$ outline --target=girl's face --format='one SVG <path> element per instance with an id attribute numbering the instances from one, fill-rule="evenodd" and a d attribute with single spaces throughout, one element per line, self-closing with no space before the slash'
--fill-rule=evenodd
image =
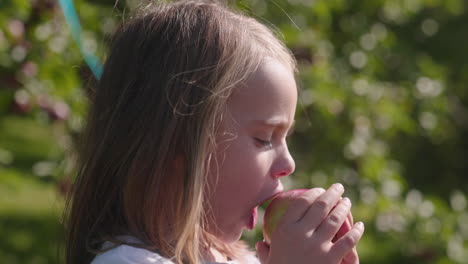
<path id="1" fill-rule="evenodd" d="M 221 125 L 221 132 L 217 137 L 218 148 L 215 161 L 211 166 L 210 181 L 213 191 L 209 201 L 213 211 L 214 222 L 210 226 L 210 231 L 222 240 L 228 243 L 237 241 L 240 237 L 244 228 L 252 229 L 256 222 L 258 205 L 273 195 L 283 190 L 280 178 L 291 174 L 295 168 L 295 163 L 289 152 L 286 137 L 292 128 L 297 101 L 297 93 L 296 84 L 291 70 L 275 60 L 269 60 L 263 64 L 243 86 L 237 88 L 229 99 L 227 110 Z"/>

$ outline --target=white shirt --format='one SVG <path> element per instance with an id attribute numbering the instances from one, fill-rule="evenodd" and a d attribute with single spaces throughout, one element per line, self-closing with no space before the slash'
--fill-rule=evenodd
<path id="1" fill-rule="evenodd" d="M 94 258 L 91 264 L 174 264 L 174 262 L 169 259 L 162 256 L 154 252 L 144 249 L 122 244 L 116 247 L 99 254 Z M 239 264 L 235 261 L 229 261 L 227 262 L 205 262 L 205 264 Z M 259 260 L 256 257 L 252 256 L 248 264 L 260 264 Z M 113 244 L 109 242 L 105 242 L 102 248 L 110 248 Z M 126 237 L 125 241 L 133 242 L 137 239 L 130 237 Z"/>

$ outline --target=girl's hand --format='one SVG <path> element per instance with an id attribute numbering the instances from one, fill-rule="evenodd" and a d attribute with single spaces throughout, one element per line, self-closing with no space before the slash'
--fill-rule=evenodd
<path id="1" fill-rule="evenodd" d="M 348 215 L 346 220 L 339 230 L 338 232 L 332 240 L 333 244 L 334 243 L 340 238 L 350 231 L 353 226 L 353 217 L 351 211 Z M 359 259 L 356 247 L 354 247 L 343 259 L 341 263 L 342 264 L 357 264 L 359 263 Z"/>
<path id="2" fill-rule="evenodd" d="M 342 184 L 334 184 L 326 191 L 320 188 L 316 188 L 309 190 L 292 202 L 288 210 L 280 221 L 272 236 L 272 241 L 270 246 L 263 242 L 257 242 L 257 252 L 262 263 L 267 264 L 274 264 L 293 263 L 297 264 L 308 263 L 338 264 L 342 263 L 351 264 L 355 264 L 359 262 L 354 248 L 362 236 L 364 231 L 363 223 L 358 223 L 351 228 L 346 234 L 342 234 L 334 243 L 334 238 L 347 218 L 350 213 L 351 204 L 348 198 L 340 199 L 344 191 Z"/>

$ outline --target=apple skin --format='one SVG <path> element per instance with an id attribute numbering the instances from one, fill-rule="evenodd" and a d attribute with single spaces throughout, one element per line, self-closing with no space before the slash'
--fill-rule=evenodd
<path id="1" fill-rule="evenodd" d="M 282 217 L 286 212 L 293 199 L 303 194 L 308 189 L 296 189 L 281 193 L 274 197 L 270 203 L 265 210 L 263 221 L 263 234 L 265 242 L 269 245 L 271 244 L 271 237 L 279 222 Z M 349 214 L 347 219 L 340 228 L 336 235 L 332 240 L 333 243 L 348 232 L 351 228 L 352 222 L 351 218 L 351 214 Z"/>
<path id="2" fill-rule="evenodd" d="M 266 243 L 269 244 L 271 243 L 271 236 L 276 228 L 281 218 L 286 212 L 289 206 L 293 199 L 299 196 L 308 189 L 296 189 L 281 193 L 274 197 L 274 198 L 270 203 L 265 210 L 263 221 L 263 235 Z"/>

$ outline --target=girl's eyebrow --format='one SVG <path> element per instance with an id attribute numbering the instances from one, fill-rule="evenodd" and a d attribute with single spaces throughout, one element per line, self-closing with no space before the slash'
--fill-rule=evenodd
<path id="1" fill-rule="evenodd" d="M 291 135 L 293 132 L 295 128 L 296 120 L 293 120 L 290 126 L 291 127 L 288 127 L 288 123 L 285 121 L 281 119 L 268 119 L 264 120 L 254 120 L 253 122 L 254 124 L 262 126 L 267 127 L 279 128 L 287 130 L 287 136 Z"/>

